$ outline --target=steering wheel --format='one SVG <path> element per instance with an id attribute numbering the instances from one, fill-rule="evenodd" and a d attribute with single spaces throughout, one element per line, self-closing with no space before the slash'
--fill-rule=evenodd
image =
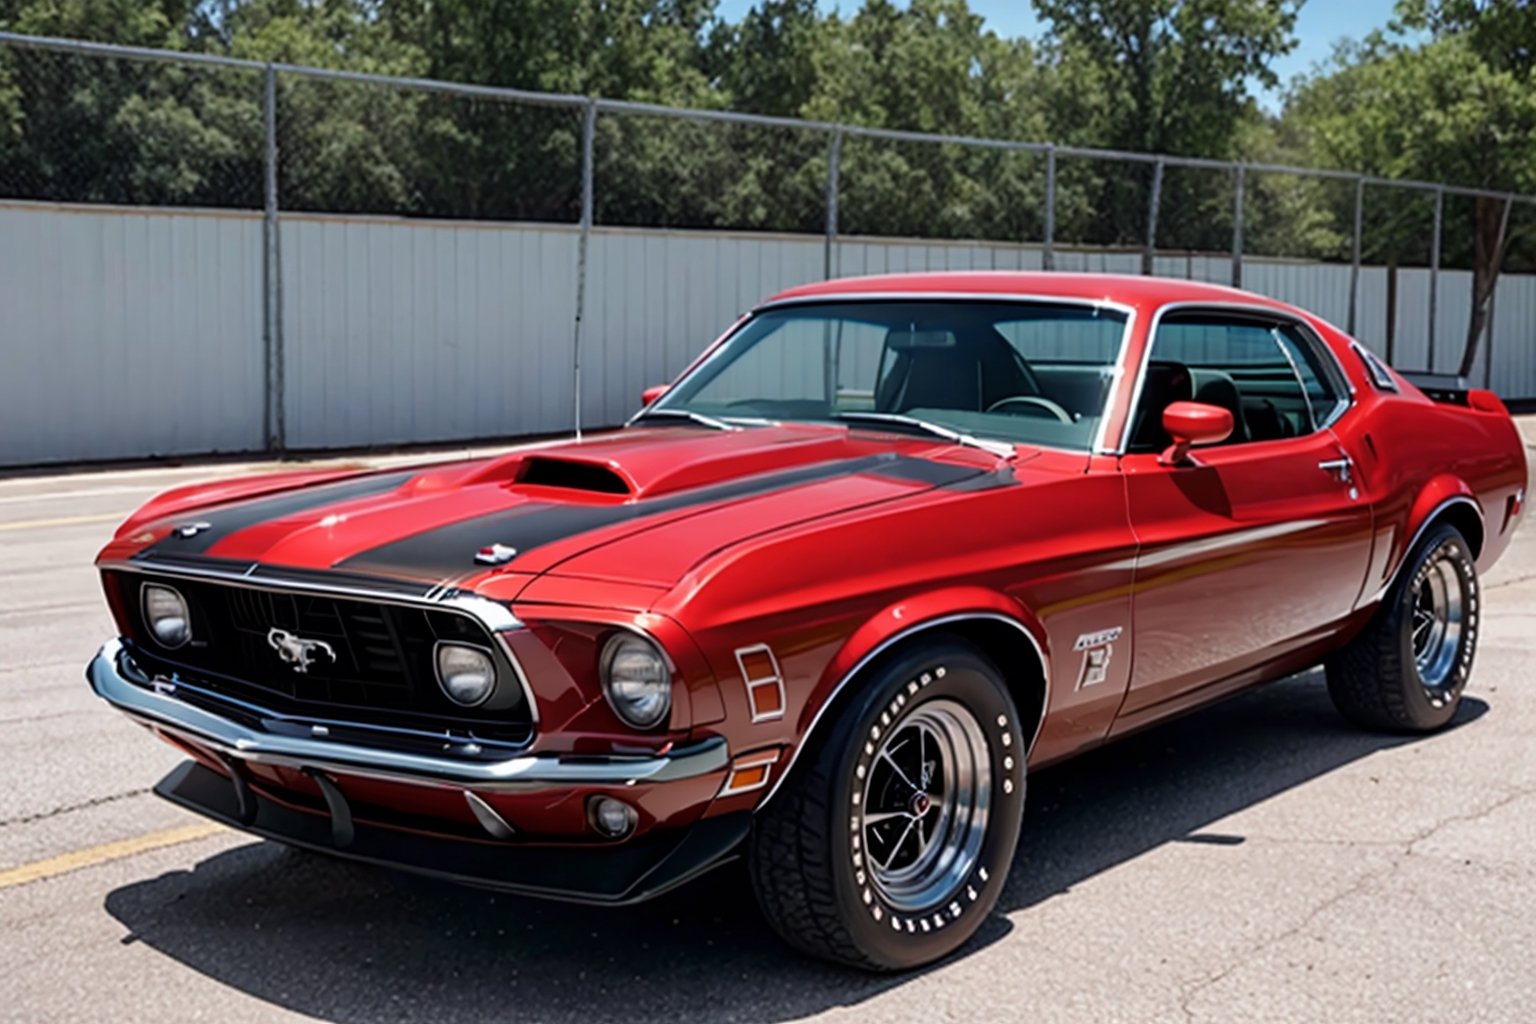
<path id="1" fill-rule="evenodd" d="M 1009 396 L 995 402 L 984 411 L 989 413 L 1007 410 L 1009 405 L 1017 405 L 1029 410 L 1025 415 L 1046 415 L 1069 425 L 1075 422 L 1070 413 L 1057 403 L 1050 399 L 1038 396 Z"/>

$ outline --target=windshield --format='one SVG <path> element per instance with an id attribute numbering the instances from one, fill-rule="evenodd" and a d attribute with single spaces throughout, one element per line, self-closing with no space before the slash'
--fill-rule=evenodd
<path id="1" fill-rule="evenodd" d="M 1021 301 L 933 301 L 830 302 L 773 309 L 753 317 L 652 408 L 688 412 L 733 424 L 756 420 L 838 421 L 880 429 L 903 429 L 898 417 L 907 417 L 963 435 L 1089 451 L 1102 417 L 1126 325 L 1125 313 L 1098 307 Z"/>

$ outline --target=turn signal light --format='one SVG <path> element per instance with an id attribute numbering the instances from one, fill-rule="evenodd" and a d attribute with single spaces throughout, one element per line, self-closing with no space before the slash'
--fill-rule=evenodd
<path id="1" fill-rule="evenodd" d="M 731 796 L 763 788 L 770 781 L 772 768 L 779 755 L 775 753 L 748 755 L 735 762 L 719 795 L 724 796 Z"/>

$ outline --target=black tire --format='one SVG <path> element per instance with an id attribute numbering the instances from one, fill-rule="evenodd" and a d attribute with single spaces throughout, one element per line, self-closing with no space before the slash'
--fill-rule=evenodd
<path id="1" fill-rule="evenodd" d="M 841 708 L 776 796 L 756 817 L 748 857 L 754 890 L 767 920 L 790 945 L 823 959 L 879 971 L 907 969 L 941 959 L 968 940 L 989 914 L 1002 890 L 1017 843 L 1024 805 L 1025 755 L 1035 724 L 1021 722 L 1000 672 L 977 649 L 956 638 L 945 637 L 900 654 L 865 679 L 851 702 Z M 910 855 L 914 877 L 898 884 L 890 865 Z M 898 809 L 873 812 L 864 820 L 865 808 L 881 805 Z M 945 864 L 952 834 L 956 855 Z M 915 787 L 908 778 L 912 771 L 921 773 Z"/>
<path id="2" fill-rule="evenodd" d="M 1475 564 L 1465 538 L 1449 523 L 1431 527 L 1407 557 L 1397 579 L 1364 631 L 1325 663 L 1329 694 L 1340 713 L 1359 726 L 1376 731 L 1423 733 L 1443 728 L 1455 715 L 1473 665 L 1480 620 L 1479 591 Z M 1436 613 L 1423 602 L 1433 605 L 1438 592 L 1455 601 L 1460 620 L 1453 638 L 1440 626 L 1440 646 L 1427 653 L 1434 638 Z"/>

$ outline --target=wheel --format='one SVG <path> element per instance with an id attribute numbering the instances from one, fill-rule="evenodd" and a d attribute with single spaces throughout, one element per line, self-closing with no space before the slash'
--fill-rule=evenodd
<path id="1" fill-rule="evenodd" d="M 1364 728 L 1403 732 L 1428 732 L 1445 726 L 1456 713 L 1473 663 L 1479 623 L 1479 599 L 1476 567 L 1465 539 L 1453 526 L 1442 524 L 1430 529 L 1410 554 L 1397 581 L 1364 631 L 1326 663 L 1329 694 L 1342 714 Z"/>
<path id="2" fill-rule="evenodd" d="M 790 944 L 819 957 L 876 971 L 910 968 L 941 958 L 963 944 L 983 922 L 999 896 L 1016 847 L 1024 803 L 1024 754 L 1034 726 L 1021 722 L 1000 673 L 977 649 L 957 639 L 947 638 L 901 654 L 872 675 L 772 801 L 756 818 L 748 852 L 754 891 L 768 921 Z"/>

